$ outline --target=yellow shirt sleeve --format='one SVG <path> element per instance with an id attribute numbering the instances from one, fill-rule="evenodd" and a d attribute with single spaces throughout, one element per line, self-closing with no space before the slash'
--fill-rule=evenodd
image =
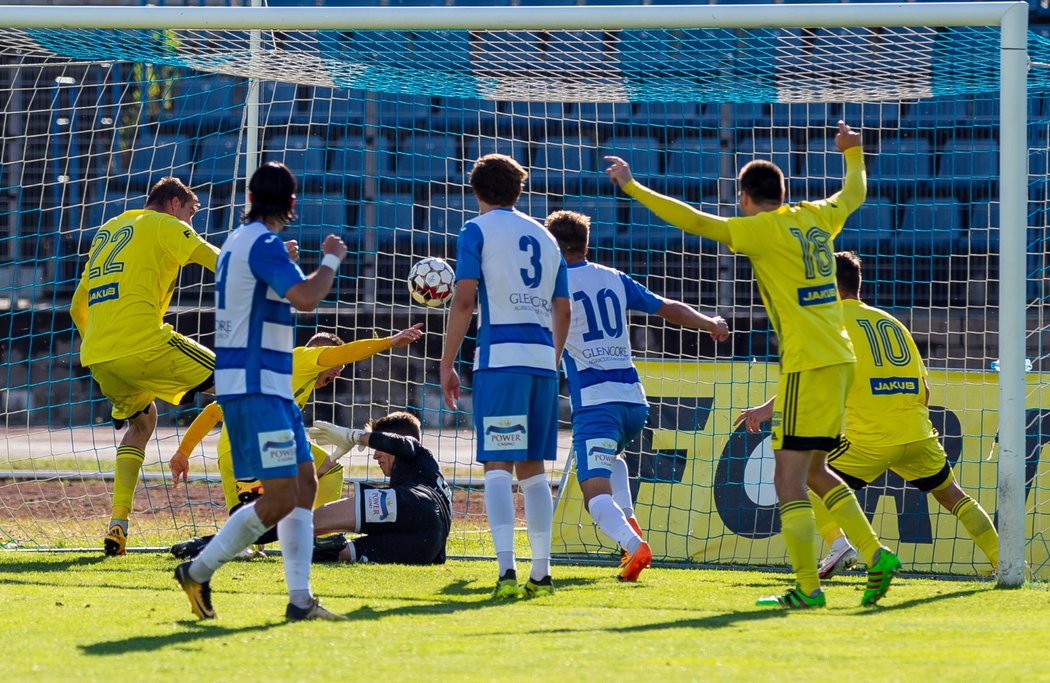
<path id="1" fill-rule="evenodd" d="M 188 427 L 178 447 L 178 451 L 185 454 L 190 454 L 200 444 L 203 439 L 217 424 L 223 420 L 223 411 L 217 402 L 212 402 L 206 406 L 193 422 Z"/>
<path id="2" fill-rule="evenodd" d="M 334 367 L 362 360 L 391 348 L 391 338 L 377 338 L 373 339 L 356 340 L 339 346 L 329 347 L 324 347 L 317 359 L 318 364 L 327 367 Z"/>
<path id="3" fill-rule="evenodd" d="M 198 264 L 205 268 L 211 272 L 215 272 L 219 249 L 210 243 L 205 242 L 197 247 L 192 253 L 189 258 L 189 262 Z"/>
<path id="4" fill-rule="evenodd" d="M 846 172 L 842 189 L 826 199 L 811 203 L 814 209 L 818 210 L 832 229 L 832 236 L 837 235 L 849 215 L 863 204 L 866 198 L 866 172 L 862 148 L 857 146 L 847 149 L 844 153 L 846 165 Z"/>
<path id="5" fill-rule="evenodd" d="M 88 313 L 87 300 L 87 286 L 86 279 L 82 277 L 75 291 L 70 304 L 70 316 L 82 339 L 86 330 Z"/>
<path id="6" fill-rule="evenodd" d="M 219 253 L 199 235 L 194 230 L 190 225 L 172 216 L 158 212 L 158 237 L 163 249 L 167 251 L 180 266 L 184 266 L 191 262 L 200 262 L 194 260 L 195 253 L 200 248 L 205 247 L 214 254 L 210 270 L 214 271 L 214 259 Z M 208 257 L 201 256 L 206 261 Z M 200 264 L 207 267 L 206 263 Z"/>
<path id="7" fill-rule="evenodd" d="M 730 244 L 730 235 L 725 218 L 705 213 L 683 202 L 661 194 L 643 186 L 633 180 L 622 187 L 625 193 L 648 208 L 661 219 L 685 232 L 703 237 L 728 245 Z"/>

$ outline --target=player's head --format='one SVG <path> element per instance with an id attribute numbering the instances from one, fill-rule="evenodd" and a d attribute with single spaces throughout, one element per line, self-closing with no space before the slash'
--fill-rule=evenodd
<path id="1" fill-rule="evenodd" d="M 840 298 L 859 298 L 862 280 L 861 269 L 861 260 L 854 252 L 843 251 L 835 253 L 837 286 Z"/>
<path id="2" fill-rule="evenodd" d="M 198 196 L 176 177 L 164 177 L 155 183 L 148 192 L 145 208 L 172 215 L 184 222 L 189 223 L 200 207 Z"/>
<path id="3" fill-rule="evenodd" d="M 403 411 L 397 411 L 375 420 L 370 421 L 365 428 L 379 433 L 392 434 L 410 437 L 421 441 L 421 424 L 418 418 L 411 414 Z M 396 457 L 389 453 L 377 449 L 373 456 L 379 465 L 385 476 L 389 476 Z"/>
<path id="4" fill-rule="evenodd" d="M 250 209 L 241 217 L 244 222 L 260 221 L 265 222 L 272 220 L 280 222 L 282 226 L 292 221 L 295 217 L 294 210 L 297 188 L 297 182 L 291 170 L 282 163 L 271 161 L 265 163 L 254 172 L 249 182 L 249 197 Z"/>
<path id="5" fill-rule="evenodd" d="M 327 346 L 341 346 L 344 342 L 336 334 L 328 332 L 318 332 L 309 339 L 306 345 L 308 348 Z M 325 370 L 319 374 L 315 382 L 315 389 L 321 389 L 331 384 L 341 373 L 345 369 L 345 365 L 339 365 Z"/>
<path id="6" fill-rule="evenodd" d="M 478 159 L 470 173 L 469 182 L 477 198 L 481 201 L 493 207 L 511 207 L 515 205 L 523 189 L 528 173 L 519 163 L 509 156 L 498 154 L 489 154 Z"/>
<path id="7" fill-rule="evenodd" d="M 741 208 L 745 215 L 752 215 L 767 210 L 770 205 L 779 205 L 783 203 L 786 194 L 784 176 L 781 170 L 774 163 L 764 160 L 753 160 L 745 165 L 741 170 L 738 176 L 738 197 Z"/>
<path id="8" fill-rule="evenodd" d="M 565 210 L 560 210 L 551 213 L 546 219 L 545 226 L 558 242 L 560 250 L 567 261 L 579 261 L 586 258 L 588 247 L 590 224 L 590 217 L 577 212 Z"/>

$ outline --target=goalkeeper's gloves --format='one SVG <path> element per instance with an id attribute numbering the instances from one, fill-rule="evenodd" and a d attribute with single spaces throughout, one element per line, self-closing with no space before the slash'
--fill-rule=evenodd
<path id="1" fill-rule="evenodd" d="M 364 430 L 346 428 L 324 421 L 317 421 L 307 431 L 309 438 L 318 445 L 335 447 L 330 456 L 337 459 L 356 446 L 363 451 L 365 447 L 363 443 L 368 432 Z"/>

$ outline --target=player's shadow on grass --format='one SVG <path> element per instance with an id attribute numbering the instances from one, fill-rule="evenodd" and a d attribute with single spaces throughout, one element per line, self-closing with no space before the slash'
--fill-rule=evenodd
<path id="1" fill-rule="evenodd" d="M 3 562 L 0 567 L 6 573 L 61 572 L 65 572 L 78 567 L 85 567 L 105 562 L 110 558 L 101 555 L 88 557 L 81 556 L 45 561 L 29 561 Z"/>
<path id="2" fill-rule="evenodd" d="M 191 628 L 176 633 L 148 636 L 135 636 L 119 640 L 105 641 L 77 646 L 80 651 L 86 655 L 99 656 L 121 655 L 134 652 L 153 652 L 169 647 L 177 646 L 209 639 L 230 637 L 255 632 L 260 632 L 287 625 L 284 621 L 273 622 L 240 628 L 231 628 L 193 621 L 185 623 Z"/>
<path id="3" fill-rule="evenodd" d="M 458 580 L 449 584 L 439 592 L 443 595 L 460 595 L 464 596 L 490 594 L 494 587 L 489 584 L 480 584 L 476 581 L 468 580 Z M 594 578 L 570 578 L 562 579 L 558 578 L 554 583 L 556 591 L 577 586 L 583 586 L 598 583 L 602 579 Z"/>
<path id="4" fill-rule="evenodd" d="M 875 606 L 864 610 L 861 614 L 869 614 L 891 609 L 905 609 L 940 601 L 966 597 L 992 590 L 992 588 L 971 588 L 943 593 L 937 595 L 898 601 L 893 599 L 901 597 L 901 593 L 907 591 L 907 585 L 898 586 L 894 583 L 894 589 Z"/>

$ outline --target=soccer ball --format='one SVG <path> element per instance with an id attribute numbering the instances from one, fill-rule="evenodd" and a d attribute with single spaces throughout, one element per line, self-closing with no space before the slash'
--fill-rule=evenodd
<path id="1" fill-rule="evenodd" d="M 424 258 L 413 265 L 408 276 L 407 285 L 413 299 L 418 303 L 431 307 L 438 307 L 447 302 L 453 296 L 455 275 L 451 265 L 439 258 Z"/>

